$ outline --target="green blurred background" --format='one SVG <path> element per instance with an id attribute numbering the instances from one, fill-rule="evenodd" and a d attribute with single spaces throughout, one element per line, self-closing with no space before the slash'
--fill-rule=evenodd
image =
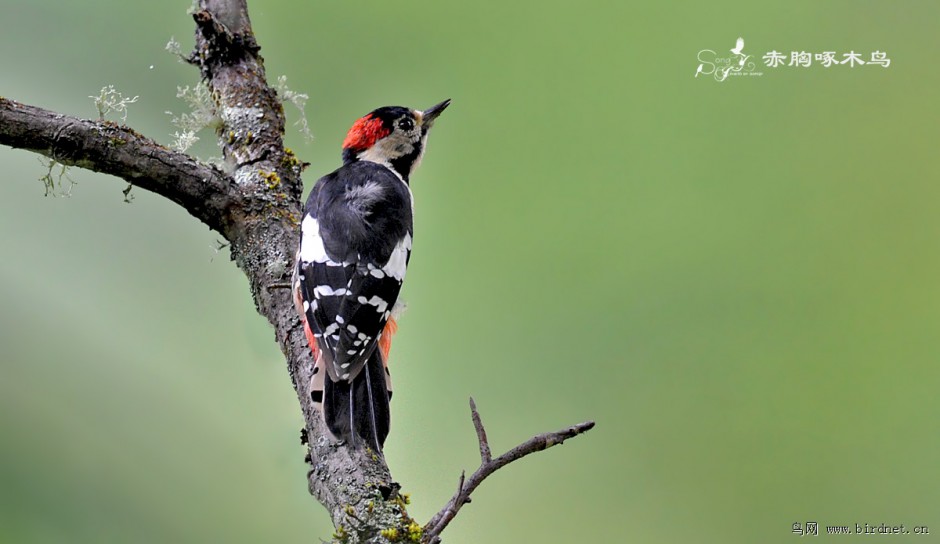
<path id="1" fill-rule="evenodd" d="M 940 535 L 940 400 L 940 163 L 938 159 L 938 2 L 830 1 L 658 3 L 587 2 L 331 2 L 251 0 L 251 13 L 270 79 L 287 74 L 289 87 L 308 94 L 313 144 L 291 129 L 287 141 L 310 166 L 305 185 L 339 165 L 339 144 L 353 119 L 382 104 L 425 107 L 450 96 L 454 103 L 437 125 L 424 165 L 413 181 L 417 210 L 415 251 L 403 297 L 411 304 L 392 354 L 397 388 L 387 461 L 413 499 L 411 514 L 424 521 L 451 496 L 461 469 L 474 469 L 479 459 L 465 399 L 474 394 L 497 451 L 536 433 L 596 418 L 592 433 L 504 470 L 485 483 L 445 535 L 448 544 L 538 542 L 792 542 L 791 523 L 925 525 Z M 171 203 L 140 190 L 124 205 L 121 180 L 72 169 L 72 198 L 44 198 L 37 156 L 0 147 L 0 542 L 317 542 L 332 532 L 327 515 L 306 492 L 299 411 L 273 331 L 254 311 L 245 279 L 215 243 L 220 238 Z M 175 87 L 196 83 L 197 73 L 162 50 L 172 35 L 190 49 L 193 27 L 185 2 L 4 0 L 0 2 L 0 96 L 92 118 L 91 96 L 106 84 L 140 98 L 127 115 L 130 126 L 169 143 L 170 112 L 183 112 Z M 756 58 L 769 50 L 888 52 L 892 66 L 763 69 L 764 76 L 717 81 L 694 77 L 699 49 L 729 50 L 739 35 Z M 193 150 L 204 159 L 217 154 L 211 132 Z M 938 538 L 909 535 L 891 540 L 927 542 Z"/>

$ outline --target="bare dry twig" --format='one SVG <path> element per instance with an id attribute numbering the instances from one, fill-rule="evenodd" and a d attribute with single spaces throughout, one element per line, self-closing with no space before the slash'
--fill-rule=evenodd
<path id="1" fill-rule="evenodd" d="M 492 460 L 491 452 L 485 430 L 475 404 L 475 402 L 472 397 L 469 399 L 471 410 L 471 416 L 478 438 L 481 456 L 481 463 L 486 464 Z"/>
<path id="2" fill-rule="evenodd" d="M 483 481 L 497 470 L 532 453 L 539 452 L 586 432 L 594 427 L 595 421 L 588 421 L 554 432 L 540 434 L 533 437 L 496 458 L 492 458 L 490 448 L 483 424 L 472 396 L 470 399 L 471 417 L 477 434 L 481 456 L 481 465 L 467 480 L 463 471 L 460 477 L 457 491 L 447 504 L 424 527 L 423 542 L 427 544 L 437 544 L 441 542 L 440 534 L 455 517 L 462 506 L 470 502 L 470 495 Z"/>

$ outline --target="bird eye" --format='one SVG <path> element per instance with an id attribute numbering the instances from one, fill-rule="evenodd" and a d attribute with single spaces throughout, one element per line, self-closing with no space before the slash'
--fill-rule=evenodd
<path id="1" fill-rule="evenodd" d="M 414 127 L 414 121 L 407 117 L 400 120 L 398 124 L 399 128 L 404 131 L 411 131 Z"/>

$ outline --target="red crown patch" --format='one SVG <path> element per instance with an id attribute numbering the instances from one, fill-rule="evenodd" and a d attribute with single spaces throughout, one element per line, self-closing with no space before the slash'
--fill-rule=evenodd
<path id="1" fill-rule="evenodd" d="M 382 138 L 388 135 L 390 131 L 385 128 L 381 119 L 373 117 L 369 114 L 357 120 L 349 131 L 343 143 L 343 149 L 364 150 L 373 146 L 377 140 Z"/>

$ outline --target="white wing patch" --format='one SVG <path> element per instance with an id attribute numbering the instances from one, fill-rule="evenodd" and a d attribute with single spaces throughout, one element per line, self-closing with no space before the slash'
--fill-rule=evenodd
<path id="1" fill-rule="evenodd" d="M 346 288 L 342 288 L 334 290 L 330 286 L 326 285 L 320 285 L 315 287 L 314 291 L 314 295 L 316 298 L 320 298 L 324 296 L 346 296 L 349 292 Z M 342 319 L 340 315 L 338 319 Z"/>
<path id="2" fill-rule="evenodd" d="M 384 313 L 388 307 L 388 303 L 383 299 L 374 295 L 369 299 L 363 296 L 359 296 L 357 300 L 361 304 L 367 304 L 371 305 L 376 306 L 376 311 L 380 313 Z"/>
<path id="3" fill-rule="evenodd" d="M 317 220 L 307 214 L 302 221 L 302 239 L 300 251 L 300 257 L 302 261 L 307 263 L 314 262 L 323 263 L 330 260 L 327 254 L 321 237 L 319 233 L 319 226 Z"/>
<path id="4" fill-rule="evenodd" d="M 405 237 L 397 244 L 393 250 L 388 262 L 382 268 L 386 275 L 390 276 L 401 282 L 403 281 L 406 271 L 408 255 L 412 247 L 412 239 L 410 234 L 406 233 Z"/>

